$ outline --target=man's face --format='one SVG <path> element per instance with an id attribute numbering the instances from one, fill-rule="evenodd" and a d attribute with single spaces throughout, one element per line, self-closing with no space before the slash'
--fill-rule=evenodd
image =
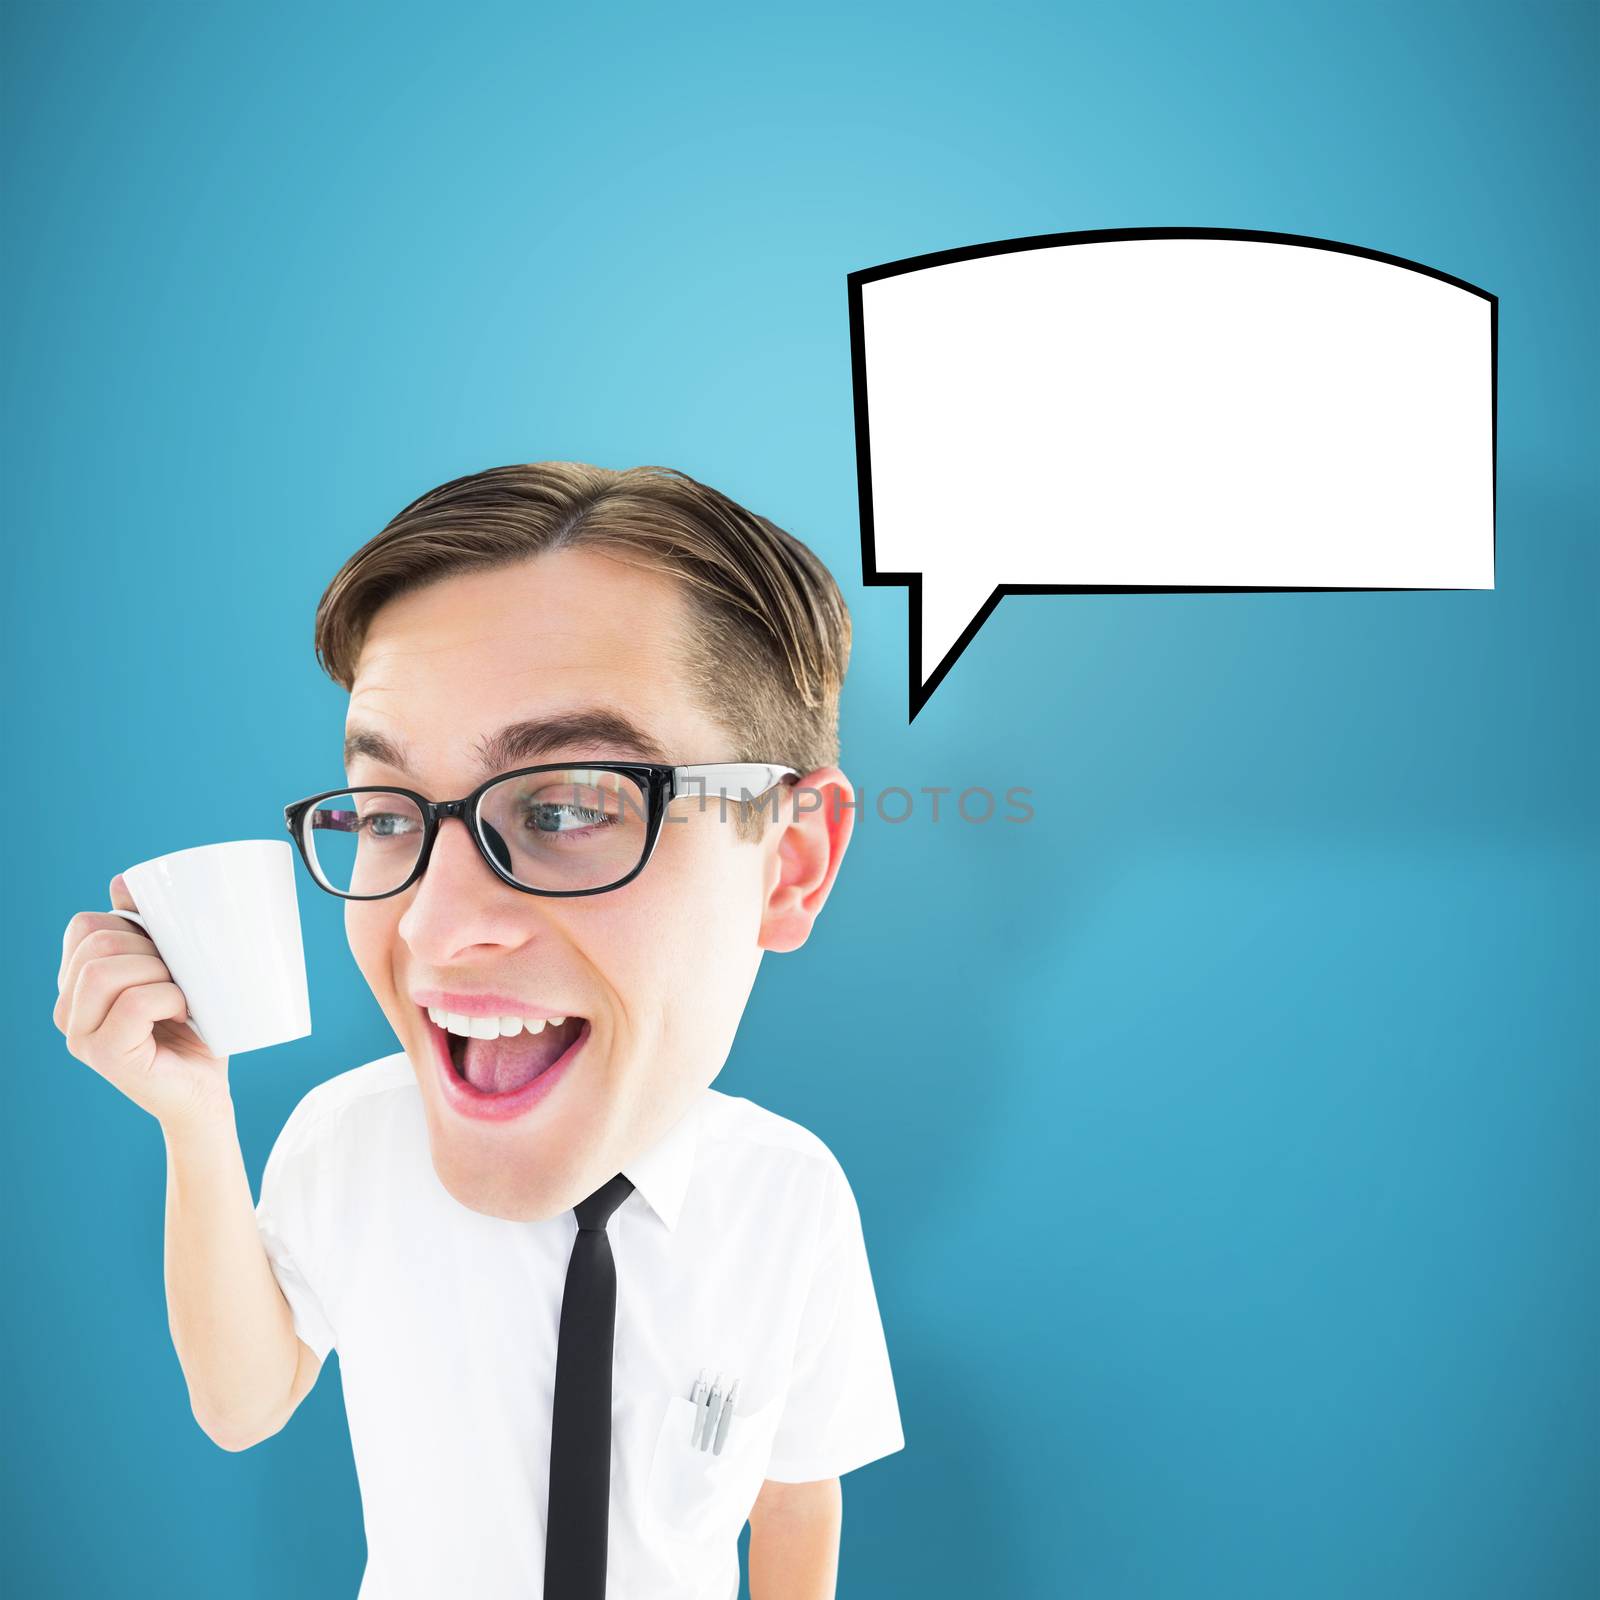
<path id="1" fill-rule="evenodd" d="M 357 963 L 404 1047 L 420 1085 L 435 1169 L 448 1192 L 469 1209 L 511 1221 L 555 1216 L 591 1193 L 670 1127 L 721 1070 L 765 949 L 792 949 L 802 943 L 829 890 L 850 833 L 851 810 L 836 813 L 831 784 L 848 800 L 848 781 L 831 767 L 802 777 L 828 803 L 798 818 L 789 789 L 759 842 L 741 841 L 717 804 L 682 798 L 670 806 L 654 853 L 641 875 L 617 890 L 565 899 L 524 894 L 495 877 L 458 819 L 441 821 L 427 870 L 412 888 L 384 900 L 346 903 L 346 932 Z M 357 754 L 346 772 L 352 785 L 398 783 L 437 800 L 464 796 L 483 782 L 477 743 L 509 724 L 591 711 L 620 712 L 676 764 L 732 760 L 731 744 L 681 682 L 675 645 L 689 618 L 676 582 L 592 551 L 568 550 L 495 571 L 456 576 L 387 602 L 372 620 L 352 688 L 346 729 L 376 731 L 410 758 L 403 769 Z M 577 1057 L 540 1100 L 522 1115 L 498 1123 L 465 1116 L 446 1099 L 428 1016 L 411 997 L 424 990 L 498 994 L 525 1002 L 525 1010 L 586 1018 L 591 1033 Z M 584 737 L 529 761 L 640 760 L 646 751 Z"/>

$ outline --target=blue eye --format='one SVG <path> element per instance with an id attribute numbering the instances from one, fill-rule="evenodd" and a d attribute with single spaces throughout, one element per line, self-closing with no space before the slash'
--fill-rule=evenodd
<path id="1" fill-rule="evenodd" d="M 579 806 L 550 803 L 536 803 L 528 808 L 532 827 L 537 831 L 547 833 L 569 833 L 581 831 L 585 828 L 610 825 L 612 821 L 605 812 Z M 563 828 L 559 819 L 563 814 L 578 819 L 576 826 Z"/>
<path id="2" fill-rule="evenodd" d="M 391 839 L 399 836 L 401 830 L 393 826 L 397 824 L 403 826 L 409 823 L 411 819 L 398 814 L 386 813 L 369 813 L 361 818 L 361 831 L 377 839 Z"/>

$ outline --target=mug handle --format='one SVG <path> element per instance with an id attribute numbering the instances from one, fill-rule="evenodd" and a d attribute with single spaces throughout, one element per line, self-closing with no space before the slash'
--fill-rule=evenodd
<path id="1" fill-rule="evenodd" d="M 124 918 L 136 924 L 149 936 L 153 937 L 143 917 L 135 911 L 115 907 L 110 909 L 111 914 Z M 200 1031 L 192 1015 L 186 1013 L 185 1023 L 194 1032 L 208 1052 L 215 1053 Z"/>

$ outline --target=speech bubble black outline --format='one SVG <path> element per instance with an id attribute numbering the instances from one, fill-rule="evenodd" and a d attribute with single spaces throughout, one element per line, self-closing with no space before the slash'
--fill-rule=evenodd
<path id="1" fill-rule="evenodd" d="M 1268 231 L 1220 228 L 1153 227 L 1147 228 L 1085 230 L 1028 236 L 922 254 L 847 274 L 863 583 L 870 587 L 905 585 L 909 604 L 908 681 L 912 723 L 1005 595 L 1077 594 L 1380 592 L 1465 592 L 1387 588 L 1194 587 L 1015 584 L 998 584 L 924 684 L 921 680 L 922 572 L 880 572 L 876 562 L 862 294 L 864 284 L 927 268 L 1025 250 L 1083 243 L 1149 239 L 1228 239 L 1312 247 L 1354 255 L 1421 273 L 1485 298 L 1491 310 L 1491 571 L 1495 568 L 1497 532 L 1498 296 L 1459 277 L 1396 255 L 1330 239 Z"/>

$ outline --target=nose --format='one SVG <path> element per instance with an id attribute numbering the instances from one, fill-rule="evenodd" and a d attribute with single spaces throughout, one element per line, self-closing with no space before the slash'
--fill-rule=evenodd
<path id="1" fill-rule="evenodd" d="M 479 854 L 462 818 L 448 816 L 441 819 L 426 871 L 410 892 L 410 899 L 396 930 L 420 962 L 437 970 L 446 968 L 477 947 L 512 948 L 523 945 L 548 914 L 546 901 L 517 891 L 497 878 Z M 485 841 L 498 862 L 509 867 L 510 855 L 502 835 L 485 828 Z"/>

